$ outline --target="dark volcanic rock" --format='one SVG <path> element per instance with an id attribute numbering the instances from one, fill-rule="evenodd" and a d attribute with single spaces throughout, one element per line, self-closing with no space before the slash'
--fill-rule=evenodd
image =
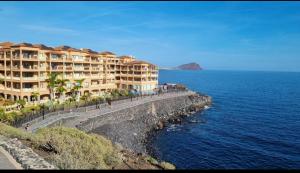
<path id="1" fill-rule="evenodd" d="M 135 152 L 147 153 L 146 148 L 147 139 L 149 134 L 154 130 L 154 131 L 162 129 L 168 122 L 171 123 L 181 124 L 181 116 L 185 115 L 192 111 L 195 111 L 211 103 L 211 98 L 208 96 L 201 96 L 197 94 L 193 94 L 188 96 L 187 95 L 174 98 L 170 98 L 151 102 L 140 105 L 126 109 L 107 114 L 103 116 L 98 116 L 90 119 L 84 122 L 77 126 L 79 129 L 106 136 L 110 140 L 115 143 L 120 143 L 125 149 L 129 149 Z"/>

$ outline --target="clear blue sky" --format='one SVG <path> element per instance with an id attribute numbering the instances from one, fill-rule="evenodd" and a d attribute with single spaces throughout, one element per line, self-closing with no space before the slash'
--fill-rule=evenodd
<path id="1" fill-rule="evenodd" d="M 67 45 L 78 48 L 86 47 L 99 51 L 109 50 L 119 55 L 128 54 L 154 63 L 162 67 L 170 67 L 189 62 L 196 62 L 207 69 L 250 70 L 300 71 L 300 2 L 0 2 L 0 41 L 41 43 L 52 46 Z"/>

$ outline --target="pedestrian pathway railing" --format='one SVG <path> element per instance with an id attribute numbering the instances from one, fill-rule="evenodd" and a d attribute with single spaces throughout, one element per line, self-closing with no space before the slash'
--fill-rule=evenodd
<path id="1" fill-rule="evenodd" d="M 64 104 L 64 106 L 58 107 L 53 106 L 51 107 L 42 106 L 40 110 L 38 111 L 33 111 L 29 113 L 25 114 L 21 117 L 12 122 L 12 126 L 16 127 L 20 127 L 25 126 L 25 124 L 43 120 L 46 118 L 50 117 L 69 113 L 84 112 L 85 112 L 97 109 L 101 109 L 109 106 L 128 102 L 136 100 L 142 100 L 147 98 L 151 98 L 157 96 L 163 96 L 168 93 L 178 93 L 187 92 L 190 90 L 184 89 L 170 89 L 166 90 L 162 90 L 152 94 L 143 94 L 127 96 L 121 96 L 110 99 L 101 100 L 99 99 L 94 99 L 88 100 L 80 104 L 72 104 L 74 105 L 68 104 Z"/>

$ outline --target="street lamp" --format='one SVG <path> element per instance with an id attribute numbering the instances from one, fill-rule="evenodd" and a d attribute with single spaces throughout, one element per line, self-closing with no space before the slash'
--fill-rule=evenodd
<path id="1" fill-rule="evenodd" d="M 42 109 L 43 121 L 45 118 L 45 106 L 43 102 Z"/>

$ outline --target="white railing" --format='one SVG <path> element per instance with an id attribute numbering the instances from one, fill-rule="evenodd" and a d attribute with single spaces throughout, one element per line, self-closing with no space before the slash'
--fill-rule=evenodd
<path id="1" fill-rule="evenodd" d="M 39 78 L 35 77 L 24 77 L 21 79 L 26 80 L 37 80 Z"/>

